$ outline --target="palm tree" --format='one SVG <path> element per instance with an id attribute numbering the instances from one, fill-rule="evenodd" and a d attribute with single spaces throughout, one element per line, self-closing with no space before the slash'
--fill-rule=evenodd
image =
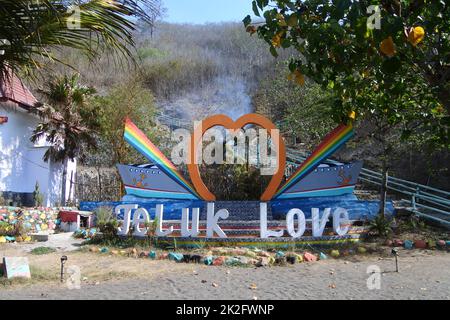
<path id="1" fill-rule="evenodd" d="M 39 103 L 33 108 L 31 112 L 35 113 L 42 119 L 34 131 L 30 139 L 34 143 L 42 139 L 46 140 L 49 146 L 44 155 L 44 161 L 52 161 L 55 163 L 63 163 L 64 168 L 62 179 L 62 200 L 61 202 L 64 206 L 66 198 L 65 189 L 67 177 L 66 169 L 68 161 L 77 158 L 82 158 L 88 148 L 96 148 L 95 132 L 98 127 L 98 118 L 97 109 L 91 106 L 89 102 L 95 91 L 93 88 L 87 87 L 80 84 L 79 79 L 79 74 L 69 76 L 57 77 L 49 81 L 46 88 L 38 91 L 43 95 L 43 100 L 47 103 Z"/>
<path id="2" fill-rule="evenodd" d="M 132 57 L 131 49 L 134 45 L 132 34 L 139 20 L 152 23 L 151 13 L 156 10 L 155 0 L 14 0 L 0 0 L 0 75 L 8 74 L 9 69 L 16 71 L 20 69 L 29 73 L 33 70 L 42 67 L 47 61 L 59 61 L 53 53 L 60 47 L 66 47 L 78 49 L 91 58 L 106 50 L 111 50 L 125 57 Z"/>

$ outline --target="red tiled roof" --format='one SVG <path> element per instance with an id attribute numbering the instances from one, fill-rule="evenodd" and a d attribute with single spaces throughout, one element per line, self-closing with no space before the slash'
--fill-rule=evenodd
<path id="1" fill-rule="evenodd" d="M 14 102 L 18 104 L 22 107 L 26 109 L 33 108 L 37 100 L 29 90 L 17 76 L 13 73 L 10 73 L 1 77 L 0 78 L 0 100 L 6 101 L 10 101 Z"/>

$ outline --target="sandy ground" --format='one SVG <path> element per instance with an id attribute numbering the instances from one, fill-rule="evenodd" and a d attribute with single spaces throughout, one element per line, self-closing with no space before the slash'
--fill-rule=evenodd
<path id="1" fill-rule="evenodd" d="M 393 258 L 381 258 L 374 255 L 325 260 L 314 263 L 305 263 L 287 267 L 245 268 L 210 267 L 200 265 L 117 257 L 78 251 L 66 252 L 61 251 L 41 256 L 37 256 L 26 253 L 25 248 L 3 244 L 0 248 L 0 255 L 16 256 L 20 254 L 25 255 L 29 258 L 32 270 L 39 270 L 40 281 L 0 286 L 0 299 L 200 299 L 242 299 L 246 300 L 257 299 L 434 299 L 450 299 L 450 254 L 440 251 L 400 251 L 400 273 L 394 273 L 395 267 Z M 62 253 L 68 256 L 67 266 L 77 265 L 81 271 L 81 289 L 69 289 L 66 284 L 58 283 L 59 259 Z M 371 276 L 380 279 L 381 289 L 368 290 L 367 279 Z M 382 273 L 367 274 L 368 266 L 377 266 Z"/>
<path id="2" fill-rule="evenodd" d="M 10 246 L 17 246 L 17 248 L 28 252 L 32 250 L 37 247 L 42 247 L 42 246 L 54 248 L 57 250 L 67 252 L 76 250 L 80 249 L 81 244 L 85 240 L 81 239 L 77 239 L 73 237 L 73 232 L 54 234 L 49 235 L 48 241 L 42 242 L 18 243 L 14 244 L 10 244 Z"/>

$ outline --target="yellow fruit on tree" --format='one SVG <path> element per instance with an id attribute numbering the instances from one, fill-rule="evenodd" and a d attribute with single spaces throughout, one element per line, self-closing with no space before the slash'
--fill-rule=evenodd
<path id="1" fill-rule="evenodd" d="M 380 45 L 380 51 L 387 56 L 390 57 L 394 56 L 396 53 L 395 45 L 391 36 L 389 36 L 389 37 L 383 40 Z"/>
<path id="2" fill-rule="evenodd" d="M 296 27 L 298 25 L 298 21 L 297 16 L 294 12 L 289 18 L 287 22 L 287 25 L 291 27 Z"/>
<path id="3" fill-rule="evenodd" d="M 418 26 L 418 27 L 411 28 L 409 33 L 408 36 L 408 40 L 414 47 L 416 46 L 424 39 L 425 35 L 425 31 L 422 27 Z"/>
<path id="4" fill-rule="evenodd" d="M 287 24 L 284 17 L 281 13 L 278 13 L 277 16 L 277 18 L 279 22 L 278 24 L 283 27 L 287 26 Z"/>
<path id="5" fill-rule="evenodd" d="M 276 34 L 272 39 L 272 45 L 277 48 L 279 48 L 281 45 L 281 38 L 283 34 L 283 33 L 280 32 Z"/>
<path id="6" fill-rule="evenodd" d="M 356 118 L 356 112 L 355 111 L 351 111 L 350 113 L 349 111 L 348 117 L 353 120 L 357 119 Z"/>
<path id="7" fill-rule="evenodd" d="M 295 75 L 295 79 L 296 83 L 302 86 L 304 86 L 305 82 L 305 80 L 304 75 L 299 72 L 301 71 L 296 70 Z"/>
<path id="8" fill-rule="evenodd" d="M 257 30 L 255 26 L 248 26 L 246 30 L 248 33 L 253 34 L 257 32 Z"/>
<path id="9" fill-rule="evenodd" d="M 303 74 L 297 69 L 295 71 L 287 76 L 288 80 L 293 81 L 294 81 L 298 84 L 302 86 L 305 84 L 305 79 Z"/>

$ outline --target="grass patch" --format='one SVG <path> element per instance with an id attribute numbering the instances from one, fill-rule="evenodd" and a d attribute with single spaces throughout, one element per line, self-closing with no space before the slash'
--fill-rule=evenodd
<path id="1" fill-rule="evenodd" d="M 56 252 L 56 249 L 49 247 L 37 247 L 33 249 L 32 249 L 30 253 L 36 255 L 42 255 L 51 253 Z"/>
<path id="2" fill-rule="evenodd" d="M 30 271 L 31 277 L 30 279 L 26 278 L 19 278 L 21 277 L 9 279 L 5 277 L 0 277 L 0 287 L 9 287 L 21 285 L 26 285 L 45 282 L 53 282 L 59 280 L 58 274 L 47 271 L 30 265 Z"/>

